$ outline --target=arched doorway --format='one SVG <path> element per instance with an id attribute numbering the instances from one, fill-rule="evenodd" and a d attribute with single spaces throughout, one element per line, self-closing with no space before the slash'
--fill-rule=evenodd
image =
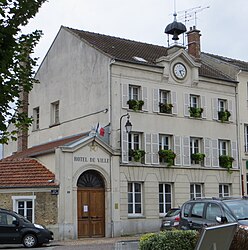
<path id="1" fill-rule="evenodd" d="M 99 172 L 92 170 L 88 170 L 83 173 L 79 178 L 77 184 L 78 189 L 77 193 L 78 213 L 78 237 L 105 237 L 105 187 L 103 179 Z"/>

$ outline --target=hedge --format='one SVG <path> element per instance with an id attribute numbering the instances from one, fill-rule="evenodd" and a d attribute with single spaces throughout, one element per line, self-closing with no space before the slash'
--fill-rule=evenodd
<path id="1" fill-rule="evenodd" d="M 140 240 L 139 245 L 139 249 L 142 250 L 194 250 L 197 241 L 199 237 L 199 233 L 197 231 L 189 230 L 185 231 L 181 230 L 173 230 L 171 231 L 165 231 L 158 233 L 152 233 L 143 235 Z"/>

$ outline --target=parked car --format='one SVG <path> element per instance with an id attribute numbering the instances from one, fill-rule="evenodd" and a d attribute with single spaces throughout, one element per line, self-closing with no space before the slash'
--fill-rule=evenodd
<path id="1" fill-rule="evenodd" d="M 0 244 L 22 244 L 26 247 L 29 248 L 33 247 L 40 246 L 44 243 L 48 243 L 51 240 L 53 240 L 53 233 L 41 225 L 31 223 L 30 221 L 26 219 L 22 216 L 12 211 L 0 208 Z"/>
<path id="2" fill-rule="evenodd" d="M 225 223 L 238 222 L 239 226 L 248 229 L 248 200 L 246 197 L 242 198 L 233 198 L 230 197 L 226 198 L 205 198 L 193 200 L 188 201 L 183 204 L 181 208 L 179 228 L 185 230 L 191 229 L 194 230 L 199 230 L 205 227 L 215 225 L 219 223 Z"/>
<path id="3" fill-rule="evenodd" d="M 180 208 L 171 208 L 166 214 L 163 218 L 162 220 L 160 229 L 161 231 L 166 230 L 171 230 L 173 228 L 178 228 L 179 224 L 180 216 Z"/>

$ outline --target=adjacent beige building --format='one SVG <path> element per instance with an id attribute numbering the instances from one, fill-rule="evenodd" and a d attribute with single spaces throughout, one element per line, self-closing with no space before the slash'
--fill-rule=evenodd
<path id="1" fill-rule="evenodd" d="M 177 207 L 187 200 L 199 197 L 210 197 L 237 196 L 242 193 L 242 172 L 240 168 L 246 161 L 245 154 L 240 155 L 242 133 L 239 126 L 240 112 L 243 106 L 238 101 L 239 82 L 246 73 L 236 73 L 239 78 L 227 73 L 211 61 L 210 55 L 199 53 L 200 32 L 193 28 L 187 34 L 191 41 L 187 51 L 183 46 L 174 45 L 168 48 L 69 28 L 62 26 L 36 74 L 40 83 L 35 85 L 29 96 L 29 113 L 34 117 L 34 123 L 28 134 L 28 149 L 16 153 L 13 158 L 34 157 L 55 175 L 55 181 L 59 183 L 57 223 L 53 228 L 58 239 L 85 237 L 111 237 L 159 230 L 161 218 L 171 207 Z M 13 143 L 4 148 L 4 156 L 10 156 L 18 147 Z M 130 133 L 125 130 L 128 120 L 133 125 Z"/>

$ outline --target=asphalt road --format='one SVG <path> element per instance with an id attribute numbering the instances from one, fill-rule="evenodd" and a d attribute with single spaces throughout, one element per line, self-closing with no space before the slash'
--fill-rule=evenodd
<path id="1" fill-rule="evenodd" d="M 64 243 L 64 242 L 53 243 L 37 248 L 34 249 L 37 250 L 87 250 L 138 250 L 138 241 L 136 240 L 131 240 L 133 241 L 128 241 L 108 242 L 105 243 L 101 242 L 102 243 L 97 242 L 93 242 L 89 244 L 85 244 L 84 242 L 80 241 L 76 241 L 68 242 Z M 28 249 L 21 245 L 1 245 L 0 243 L 0 250 L 2 249 L 17 250 L 21 250 Z"/>

